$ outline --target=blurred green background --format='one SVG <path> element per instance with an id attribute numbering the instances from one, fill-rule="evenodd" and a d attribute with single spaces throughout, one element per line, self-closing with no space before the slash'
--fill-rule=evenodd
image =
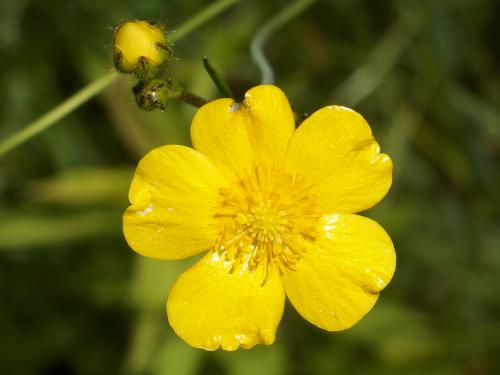
<path id="1" fill-rule="evenodd" d="M 280 85 L 298 112 L 311 112 L 330 103 L 353 107 L 367 118 L 384 151 L 391 155 L 395 163 L 394 185 L 388 197 L 367 215 L 377 220 L 391 235 L 399 257 L 395 277 L 371 313 L 352 329 L 341 333 L 326 333 L 309 324 L 288 306 L 274 345 L 245 351 L 208 353 L 191 348 L 176 336 L 165 320 L 164 305 L 170 284 L 190 262 L 155 262 L 131 252 L 121 234 L 121 215 L 127 204 L 127 192 L 136 163 L 152 147 L 168 143 L 189 144 L 188 131 L 194 109 L 182 103 L 172 103 L 164 113 L 144 113 L 136 108 L 130 90 L 133 81 L 122 76 L 105 91 L 47 131 L 0 159 L 0 374 L 365 374 L 500 374 L 500 54 L 500 2 L 493 0 L 422 0 L 394 1 L 320 0 L 273 35 L 265 48 Z M 112 27 L 125 19 L 160 20 L 172 30 L 212 1 L 0 0 L 0 77 L 2 96 L 0 103 L 0 138 L 10 135 L 94 79 L 112 70 Z M 291 2 L 283 1 L 242 1 L 177 43 L 173 73 L 188 89 L 210 99 L 218 96 L 200 62 L 207 54 L 238 95 L 260 82 L 260 75 L 247 50 L 258 28 Z"/>

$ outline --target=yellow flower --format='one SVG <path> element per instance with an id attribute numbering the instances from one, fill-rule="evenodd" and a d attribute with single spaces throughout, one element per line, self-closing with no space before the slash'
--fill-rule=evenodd
<path id="1" fill-rule="evenodd" d="M 115 67 L 120 71 L 124 73 L 131 73 L 142 79 L 147 79 L 153 77 L 157 72 L 160 66 L 170 57 L 171 53 L 170 49 L 167 44 L 166 36 L 164 31 L 153 23 L 142 21 L 130 21 L 121 24 L 115 29 L 114 38 L 114 55 Z"/>
<path id="2" fill-rule="evenodd" d="M 391 185 L 392 163 L 388 156 L 380 153 L 369 126 L 361 115 L 345 107 L 329 106 L 316 111 L 295 130 L 293 113 L 285 95 L 276 86 L 258 86 L 248 91 L 242 104 L 226 99 L 215 100 L 199 109 L 192 122 L 191 136 L 194 149 L 175 145 L 164 146 L 150 152 L 140 161 L 130 189 L 131 205 L 124 214 L 124 232 L 129 245 L 140 254 L 158 259 L 179 259 L 207 252 L 197 263 L 181 275 L 171 289 L 167 303 L 168 320 L 177 334 L 192 346 L 209 350 L 249 348 L 257 344 L 272 344 L 283 311 L 286 294 L 292 304 L 303 317 L 320 328 L 330 331 L 344 330 L 356 323 L 373 307 L 381 290 L 388 284 L 395 270 L 395 252 L 390 238 L 376 222 L 353 213 L 368 209 L 382 199 Z"/>

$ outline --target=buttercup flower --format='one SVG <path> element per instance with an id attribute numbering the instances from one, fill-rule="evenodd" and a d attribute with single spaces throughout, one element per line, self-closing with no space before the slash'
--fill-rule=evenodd
<path id="1" fill-rule="evenodd" d="M 322 108 L 313 114 L 296 130 L 293 113 L 285 96 L 278 87 L 265 85 L 249 89 L 242 104 L 228 99 L 215 100 L 200 108 L 193 119 L 191 130 L 193 148 L 170 144 L 153 150 L 140 161 L 130 189 L 131 205 L 124 214 L 124 232 L 129 245 L 139 254 L 160 259 L 179 259 L 207 252 L 198 262 L 179 277 L 170 291 L 167 303 L 168 320 L 177 334 L 192 346 L 209 350 L 249 348 L 257 344 L 272 344 L 284 309 L 285 295 L 304 318 L 322 329 L 336 331 L 347 329 L 360 320 L 374 305 L 380 292 L 389 282 L 395 270 L 395 252 L 390 238 L 377 223 L 356 213 L 370 208 L 383 198 L 391 185 L 392 163 L 388 156 L 380 153 L 369 126 L 361 115 L 347 108 L 336 106 Z"/>

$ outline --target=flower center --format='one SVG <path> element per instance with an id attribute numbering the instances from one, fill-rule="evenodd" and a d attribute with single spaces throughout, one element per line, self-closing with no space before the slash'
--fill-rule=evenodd
<path id="1" fill-rule="evenodd" d="M 253 272 L 260 266 L 265 267 L 264 284 L 273 266 L 281 273 L 286 269 L 294 270 L 308 243 L 316 238 L 315 226 L 318 216 L 315 205 L 315 199 L 312 187 L 299 175 L 285 173 L 277 166 L 261 166 L 247 172 L 231 186 L 220 190 L 221 204 L 216 216 L 221 219 L 222 229 L 214 250 L 220 256 L 231 263 L 231 273 L 240 266 Z"/>

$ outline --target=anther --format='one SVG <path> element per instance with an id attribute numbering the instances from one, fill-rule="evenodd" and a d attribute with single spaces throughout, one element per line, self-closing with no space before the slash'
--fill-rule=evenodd
<path id="1" fill-rule="evenodd" d="M 318 217 L 315 207 L 315 198 L 303 179 L 296 174 L 291 175 L 284 173 L 276 166 L 261 166 L 245 171 L 231 187 L 220 190 L 221 205 L 216 215 L 220 220 L 223 228 L 215 248 L 226 260 L 231 261 L 230 273 L 241 267 L 254 273 L 258 269 L 262 269 L 263 275 L 262 286 L 276 269 L 280 274 L 287 270 L 295 270 L 305 250 L 306 243 L 316 238 L 314 227 Z"/>

